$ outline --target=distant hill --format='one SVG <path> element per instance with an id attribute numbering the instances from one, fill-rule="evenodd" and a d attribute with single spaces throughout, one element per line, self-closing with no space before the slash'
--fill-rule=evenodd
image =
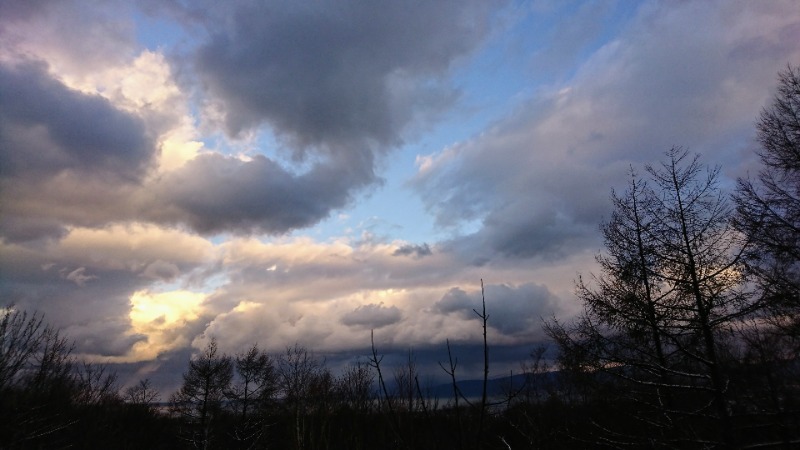
<path id="1" fill-rule="evenodd" d="M 503 397 L 508 393 L 510 389 L 517 390 L 521 389 L 526 383 L 526 378 L 530 375 L 522 374 L 501 377 L 489 379 L 487 385 L 487 393 L 488 397 L 493 398 Z M 478 378 L 477 380 L 467 380 L 457 381 L 457 385 L 463 396 L 471 400 L 480 398 L 482 394 L 483 380 Z M 442 401 L 446 401 L 452 399 L 453 393 L 452 383 L 445 383 L 430 387 L 425 394 L 431 397 L 438 398 Z M 550 382 L 555 382 L 561 373 L 558 372 L 548 372 L 548 373 L 532 375 L 536 383 L 541 386 Z"/>

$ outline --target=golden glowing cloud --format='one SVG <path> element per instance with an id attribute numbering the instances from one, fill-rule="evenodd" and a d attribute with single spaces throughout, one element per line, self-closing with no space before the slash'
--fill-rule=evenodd
<path id="1" fill-rule="evenodd" d="M 206 295 L 201 293 L 179 290 L 159 293 L 147 291 L 139 291 L 134 293 L 130 300 L 132 308 L 129 315 L 134 333 L 147 336 L 147 340 L 135 344 L 131 355 L 134 360 L 145 360 L 155 358 L 159 353 L 188 345 L 191 339 L 182 332 L 188 323 L 199 318 Z"/>

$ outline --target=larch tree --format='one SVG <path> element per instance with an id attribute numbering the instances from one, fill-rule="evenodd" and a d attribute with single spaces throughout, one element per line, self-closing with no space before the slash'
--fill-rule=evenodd
<path id="1" fill-rule="evenodd" d="M 273 360 L 265 351 L 261 350 L 254 344 L 248 351 L 237 354 L 234 360 L 235 371 L 236 375 L 228 393 L 230 399 L 237 418 L 234 436 L 238 441 L 247 442 L 255 445 L 262 443 L 267 426 L 266 421 L 267 410 L 274 399 L 277 389 L 277 375 Z"/>
<path id="2" fill-rule="evenodd" d="M 205 449 L 210 447 L 213 439 L 214 422 L 221 412 L 233 375 L 233 363 L 231 358 L 225 354 L 220 355 L 216 339 L 212 338 L 202 353 L 197 357 L 190 360 L 188 370 L 183 376 L 183 384 L 180 390 L 173 394 L 170 400 L 173 409 L 183 417 L 190 430 L 184 437 L 196 447 Z"/>
<path id="3" fill-rule="evenodd" d="M 800 391 L 795 380 L 800 379 L 800 367 L 797 363 L 800 352 L 800 67 L 790 66 L 779 74 L 777 92 L 771 104 L 763 110 L 757 123 L 757 135 L 760 146 L 758 153 L 763 167 L 755 180 L 739 179 L 735 199 L 737 208 L 733 224 L 751 243 L 745 257 L 747 270 L 758 287 L 758 295 L 765 308 L 744 336 L 747 345 L 744 356 L 747 363 L 751 390 L 759 392 L 748 395 L 747 402 L 753 409 L 770 412 L 772 419 L 769 423 L 776 430 L 782 444 L 787 447 L 800 441 Z"/>
<path id="4" fill-rule="evenodd" d="M 800 243 L 800 67 L 789 67 L 779 74 L 779 82 L 776 95 L 771 105 L 762 111 L 757 126 L 760 147 L 759 154 L 762 166 L 756 180 L 740 179 L 735 197 L 737 208 L 734 222 L 738 230 L 753 242 L 747 255 L 748 268 L 758 283 L 765 301 L 771 310 L 773 323 L 794 339 L 800 339 Z"/>
<path id="5" fill-rule="evenodd" d="M 607 252 L 597 258 L 602 272 L 590 282 L 578 281 L 577 295 L 584 305 L 584 313 L 575 323 L 567 325 L 552 321 L 546 328 L 561 350 L 561 364 L 589 383 L 594 382 L 625 399 L 630 420 L 624 429 L 609 429 L 598 420 L 598 443 L 611 446 L 644 445 L 653 448 L 673 448 L 691 443 L 729 448 L 736 447 L 727 366 L 728 338 L 742 318 L 752 313 L 757 306 L 744 286 L 740 255 L 741 247 L 740 235 L 733 232 L 729 224 L 730 209 L 717 184 L 718 169 L 705 167 L 681 148 L 672 148 L 661 166 L 647 166 L 650 185 L 633 173 L 627 193 L 613 198 L 615 208 L 611 218 L 602 228 Z"/>

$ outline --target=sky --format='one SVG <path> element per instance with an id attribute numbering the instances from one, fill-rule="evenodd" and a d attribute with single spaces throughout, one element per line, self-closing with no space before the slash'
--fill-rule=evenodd
<path id="1" fill-rule="evenodd" d="M 542 321 L 555 317 L 565 321 L 581 310 L 573 292 L 575 279 L 596 272 L 594 257 L 604 248 L 599 226 L 611 213 L 611 189 L 624 190 L 629 171 L 659 162 L 671 147 L 682 146 L 723 171 L 723 189 L 758 171 L 754 125 L 762 108 L 771 103 L 779 70 L 800 63 L 800 10 L 795 0 L 569 1 L 438 0 L 434 1 L 315 0 L 310 2 L 170 0 L 4 0 L 0 5 L 0 303 L 40 313 L 74 342 L 76 356 L 115 367 L 123 385 L 151 377 L 166 395 L 177 386 L 190 356 L 216 337 L 222 350 L 233 354 L 255 344 L 275 354 L 296 343 L 313 350 L 335 367 L 367 360 L 371 333 L 389 365 L 410 348 L 434 377 L 450 340 L 466 377 L 481 369 L 479 305 L 484 281 L 494 377 L 515 368 L 545 336 Z"/>

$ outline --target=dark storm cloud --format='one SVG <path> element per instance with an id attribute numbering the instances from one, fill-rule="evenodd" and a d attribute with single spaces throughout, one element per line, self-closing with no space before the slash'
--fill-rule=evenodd
<path id="1" fill-rule="evenodd" d="M 166 175 L 154 187 L 154 207 L 146 213 L 156 222 L 184 222 L 199 232 L 220 232 L 224 231 L 282 233 L 297 228 L 309 226 L 328 216 L 332 209 L 344 207 L 350 199 L 350 189 L 372 181 L 372 164 L 368 154 L 360 154 L 366 159 L 349 161 L 346 167 L 336 164 L 318 164 L 307 173 L 300 175 L 292 174 L 273 161 L 259 154 L 247 162 L 217 154 L 205 154 L 197 157 L 178 170 Z"/>
<path id="2" fill-rule="evenodd" d="M 114 356 L 126 354 L 137 341 L 141 340 L 142 336 L 128 336 L 126 332 L 130 326 L 126 316 L 130 306 L 129 297 L 132 292 L 145 284 L 145 280 L 126 270 L 113 270 L 97 267 L 76 266 L 67 262 L 46 263 L 46 259 L 30 254 L 21 254 L 12 250 L 2 259 L 13 258 L 0 264 L 0 296 L 3 302 L 0 306 L 12 303 L 21 310 L 44 312 L 48 323 L 62 330 L 76 345 L 76 351 L 80 353 L 87 352 L 102 356 Z"/>
<path id="3" fill-rule="evenodd" d="M 598 223 L 609 204 L 610 194 L 597 191 L 580 192 L 580 182 L 561 195 L 572 195 L 574 199 L 573 207 L 569 207 L 558 204 L 542 204 L 524 199 L 509 200 L 507 205 L 492 209 L 482 221 L 482 227 L 474 233 L 452 239 L 444 247 L 461 255 L 472 264 L 482 265 L 498 257 L 534 259 L 545 262 L 561 259 L 592 244 L 599 245 Z M 588 198 L 593 200 L 592 205 L 582 205 L 583 211 L 576 211 L 582 201 Z M 543 197 L 546 190 L 542 189 Z"/>
<path id="4" fill-rule="evenodd" d="M 402 312 L 395 306 L 386 307 L 381 304 L 368 304 L 359 306 L 352 311 L 344 315 L 341 319 L 341 323 L 348 326 L 356 326 L 368 329 L 376 329 L 399 322 L 402 318 Z"/>
<path id="5" fill-rule="evenodd" d="M 153 280 L 158 280 L 166 282 L 169 282 L 176 278 L 180 273 L 180 268 L 174 263 L 164 261 L 159 259 L 147 265 L 143 272 L 142 271 L 141 276 Z"/>
<path id="6" fill-rule="evenodd" d="M 200 78 L 209 92 L 223 103 L 227 129 L 233 134 L 266 121 L 278 132 L 301 146 L 357 142 L 373 142 L 383 145 L 395 145 L 402 140 L 402 132 L 420 110 L 439 108 L 452 99 L 452 89 L 436 81 L 456 58 L 469 52 L 487 32 L 486 3 L 477 1 L 399 2 L 353 0 L 316 2 L 311 6 L 297 3 L 249 1 L 233 2 L 226 16 L 208 18 L 209 40 L 197 51 L 196 64 Z"/>
<path id="7" fill-rule="evenodd" d="M 401 143 L 411 128 L 452 103 L 457 94 L 448 81 L 448 69 L 458 57 L 468 54 L 486 35 L 491 16 L 484 2 L 421 2 L 414 5 L 354 0 L 350 2 L 319 2 L 310 7 L 291 3 L 243 1 L 227 3 L 143 2 L 145 13 L 176 18 L 195 31 L 200 27 L 208 32 L 206 41 L 193 50 L 190 66 L 181 58 L 172 61 L 187 83 L 197 81 L 202 85 L 200 101 L 213 107 L 219 106 L 230 135 L 267 125 L 280 137 L 279 144 L 305 162 L 307 170 L 300 174 L 262 155 L 246 161 L 214 153 L 204 153 L 180 168 L 146 181 L 138 191 L 132 192 L 126 209 L 118 201 L 85 215 L 91 219 L 58 216 L 59 220 L 91 226 L 110 221 L 136 219 L 171 225 L 182 224 L 202 233 L 282 233 L 316 224 L 336 209 L 347 207 L 358 191 L 380 180 L 375 171 L 378 155 Z M 37 230 L 55 232 L 45 217 L 39 217 Z M 21 239 L 25 227 L 13 223 Z M 73 124 L 78 136 L 81 124 Z"/>
<path id="8" fill-rule="evenodd" d="M 185 224 L 200 232 L 261 232 L 280 233 L 311 225 L 326 217 L 332 209 L 344 207 L 351 198 L 351 191 L 375 180 L 372 152 L 364 149 L 351 149 L 336 160 L 316 163 L 305 175 L 292 174 L 272 160 L 259 155 L 248 162 L 214 153 L 203 154 L 179 169 L 151 180 L 140 179 L 155 155 L 155 146 L 149 138 L 142 120 L 116 109 L 105 99 L 71 90 L 48 75 L 44 65 L 31 63 L 15 67 L 0 66 L 0 180 L 3 186 L 4 216 L 0 221 L 3 236 L 10 241 L 25 241 L 44 236 L 62 236 L 67 224 L 94 227 L 121 220 L 144 219 L 163 224 Z"/>
<path id="9" fill-rule="evenodd" d="M 147 137 L 142 122 L 136 117 L 116 109 L 105 98 L 85 94 L 72 90 L 50 76 L 45 65 L 41 63 L 28 63 L 15 66 L 0 64 L 0 166 L 0 174 L 3 178 L 19 176 L 32 177 L 48 177 L 66 169 L 86 173 L 100 171 L 128 179 L 138 178 L 154 154 L 155 148 Z"/>
<path id="10" fill-rule="evenodd" d="M 0 196 L 3 214 L 0 220 L 0 236 L 9 241 L 24 241 L 43 236 L 60 236 L 68 223 L 104 224 L 121 216 L 115 215 L 123 204 L 116 194 L 139 183 L 156 154 L 156 148 L 140 118 L 117 109 L 106 99 L 72 90 L 49 75 L 44 63 L 27 62 L 14 65 L 0 63 Z"/>
<path id="11" fill-rule="evenodd" d="M 142 334 L 129 334 L 129 323 L 123 320 L 111 321 L 106 320 L 71 326 L 64 328 L 65 335 L 74 340 L 75 345 L 83 354 L 98 355 L 104 357 L 118 357 L 127 355 L 137 342 L 147 342 L 147 336 Z"/>
<path id="12" fill-rule="evenodd" d="M 558 305 L 559 299 L 544 286 L 531 283 L 518 286 L 500 285 L 487 285 L 485 289 L 487 312 L 490 317 L 488 325 L 506 335 L 515 335 L 536 333 L 541 334 L 541 318 L 551 317 L 561 311 Z M 477 317 L 475 311 L 481 311 L 481 291 L 467 292 L 459 288 L 452 288 L 438 301 L 434 305 L 434 311 L 445 314 L 454 313 L 466 319 Z"/>
<path id="13" fill-rule="evenodd" d="M 452 103 L 458 94 L 448 79 L 448 70 L 455 60 L 473 50 L 486 35 L 491 15 L 484 2 L 423 2 L 410 4 L 357 1 L 321 2 L 309 7 L 291 3 L 243 1 L 222 4 L 171 2 L 162 7 L 144 1 L 144 13 L 179 18 L 193 30 L 206 29 L 206 40 L 193 50 L 190 67 L 173 58 L 175 73 L 202 84 L 200 103 L 219 106 L 231 134 L 269 124 L 281 143 L 302 160 L 308 152 L 316 153 L 304 161 L 308 170 L 300 174 L 262 155 L 246 161 L 207 152 L 174 171 L 147 178 L 142 176 L 157 157 L 155 140 L 165 121 L 153 111 L 143 110 L 139 118 L 117 109 L 105 98 L 72 90 L 48 74 L 46 65 L 30 63 L 0 67 L 0 182 L 3 188 L 4 214 L 0 221 L 0 233 L 9 242 L 31 241 L 41 237 L 61 237 L 69 226 L 97 227 L 132 220 L 168 225 L 185 225 L 200 233 L 282 233 L 312 225 L 349 204 L 358 191 L 380 180 L 375 172 L 377 155 L 402 142 L 411 128 Z M 108 7 L 105 12 L 87 15 L 84 25 L 72 14 L 76 29 L 93 29 L 92 36 L 70 32 L 70 47 L 83 47 L 104 37 L 120 44 L 124 61 L 130 46 L 113 29 L 100 25 Z M 48 28 L 59 9 L 48 3 L 46 8 L 13 8 L 31 24 Z M 21 25 L 16 32 L 25 37 Z"/>
<path id="14" fill-rule="evenodd" d="M 410 244 L 404 245 L 396 249 L 392 254 L 392 256 L 410 256 L 416 259 L 432 255 L 432 252 L 429 245 L 426 243 L 420 245 L 416 245 Z"/>

